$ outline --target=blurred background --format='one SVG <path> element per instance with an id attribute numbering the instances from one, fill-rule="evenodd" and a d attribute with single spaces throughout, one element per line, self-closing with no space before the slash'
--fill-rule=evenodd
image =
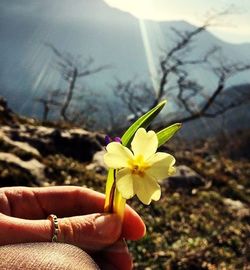
<path id="1" fill-rule="evenodd" d="M 250 4 L 248 0 L 233 1 L 215 0 L 207 2 L 195 0 L 183 1 L 153 0 L 42 0 L 0 0 L 0 186 L 23 185 L 35 186 L 54 185 L 83 185 L 104 192 L 106 169 L 103 164 L 104 134 L 120 136 L 133 121 L 152 108 L 162 100 L 167 99 L 168 103 L 153 125 L 156 130 L 177 122 L 183 123 L 182 129 L 161 149 L 172 154 L 177 158 L 177 174 L 162 183 L 163 193 L 161 201 L 148 207 L 140 205 L 136 199 L 129 202 L 144 218 L 149 231 L 142 241 L 128 244 L 135 259 L 135 269 L 248 269 L 250 246 L 249 240 L 250 168 L 249 158 L 250 108 Z"/>

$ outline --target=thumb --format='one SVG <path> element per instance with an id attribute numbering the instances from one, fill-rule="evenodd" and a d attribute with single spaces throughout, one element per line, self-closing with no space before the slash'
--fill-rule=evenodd
<path id="1" fill-rule="evenodd" d="M 86 251 L 94 251 L 103 249 L 103 248 L 112 244 L 118 240 L 120 236 L 122 226 L 120 218 L 114 214 L 88 214 L 90 215 L 79 216 L 67 218 L 58 219 L 59 228 L 58 241 L 74 245 L 80 247 Z"/>

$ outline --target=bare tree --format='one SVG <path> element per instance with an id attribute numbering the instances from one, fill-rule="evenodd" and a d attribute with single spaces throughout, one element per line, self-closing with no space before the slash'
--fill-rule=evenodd
<path id="1" fill-rule="evenodd" d="M 47 90 L 45 96 L 41 97 L 35 98 L 35 101 L 41 103 L 43 107 L 43 110 L 42 121 L 47 121 L 48 119 L 49 113 L 51 110 L 54 111 L 54 107 L 60 107 L 62 104 L 62 102 L 58 99 L 61 98 L 66 94 L 64 93 L 62 93 L 60 89 L 57 89 L 53 90 Z"/>
<path id="2" fill-rule="evenodd" d="M 99 107 L 97 103 L 92 100 L 89 100 L 87 97 L 86 101 L 80 110 L 79 105 L 75 104 L 72 107 L 70 111 L 71 118 L 71 122 L 75 124 L 76 125 L 80 126 L 83 128 L 90 130 L 95 130 L 96 128 L 96 124 L 97 118 L 96 113 L 97 115 L 99 111 Z"/>
<path id="3" fill-rule="evenodd" d="M 97 67 L 93 67 L 94 61 L 92 58 L 88 58 L 83 63 L 79 59 L 79 57 L 75 57 L 69 53 L 63 53 L 61 52 L 51 44 L 46 44 L 53 52 L 57 58 L 56 67 L 60 74 L 67 84 L 67 88 L 65 94 L 64 99 L 62 102 L 60 109 L 60 114 L 61 118 L 65 121 L 72 121 L 68 115 L 68 110 L 71 102 L 73 98 L 74 93 L 77 87 L 77 81 L 82 78 L 89 76 L 102 71 L 109 67 L 106 65 L 99 66 Z"/>
<path id="4" fill-rule="evenodd" d="M 205 21 L 202 26 L 188 31 L 181 31 L 175 28 L 171 28 L 177 38 L 174 45 L 168 50 L 164 50 L 163 56 L 159 62 L 159 71 L 160 73 L 158 87 L 155 92 L 148 86 L 131 81 L 125 82 L 122 84 L 118 82 L 114 87 L 114 91 L 123 101 L 127 105 L 128 111 L 132 113 L 135 118 L 143 114 L 142 108 L 146 111 L 151 109 L 167 96 L 172 96 L 177 106 L 181 107 L 184 111 L 183 115 L 175 119 L 166 122 L 163 124 L 170 124 L 174 122 L 187 122 L 202 117 L 215 117 L 236 106 L 240 106 L 242 102 L 233 102 L 224 106 L 221 103 L 217 111 L 210 112 L 211 105 L 216 103 L 218 97 L 226 87 L 228 80 L 234 76 L 250 69 L 250 64 L 241 63 L 229 61 L 223 56 L 219 47 L 214 46 L 200 57 L 193 59 L 186 57 L 193 49 L 194 40 L 211 25 L 216 16 L 212 16 Z M 203 86 L 196 80 L 191 78 L 189 70 L 191 66 L 196 66 L 198 65 L 206 67 L 217 79 L 216 84 L 208 96 Z M 138 99 L 138 93 L 139 89 L 141 93 L 146 93 L 144 99 L 142 94 Z M 203 101 L 197 106 L 197 99 Z M 217 16 L 224 15 L 225 11 Z M 148 93 L 150 93 L 151 99 L 148 98 Z M 175 78 L 175 82 L 173 85 L 173 78 Z"/>
<path id="5" fill-rule="evenodd" d="M 134 83 L 134 80 L 124 82 L 118 79 L 116 79 L 115 84 L 112 86 L 115 91 L 116 95 L 120 98 L 126 107 L 128 111 L 132 114 L 133 117 L 137 118 L 141 115 L 145 113 L 152 104 L 152 98 L 154 98 L 154 90 L 145 83 Z"/>

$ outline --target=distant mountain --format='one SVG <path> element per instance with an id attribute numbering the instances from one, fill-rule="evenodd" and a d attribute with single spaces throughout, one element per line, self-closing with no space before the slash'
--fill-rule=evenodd
<path id="1" fill-rule="evenodd" d="M 229 110 L 223 114 L 214 118 L 201 118 L 184 124 L 182 129 L 179 133 L 179 136 L 188 140 L 205 139 L 212 136 L 215 136 L 223 132 L 226 134 L 233 134 L 240 131 L 246 130 L 250 130 L 250 112 L 249 108 L 250 102 L 250 84 L 242 85 L 231 87 L 226 90 L 219 95 L 215 103 L 209 108 L 208 112 L 213 113 L 217 112 L 220 107 L 219 103 L 224 105 L 222 106 L 226 106 L 233 103 L 242 103 L 242 106 L 235 107 Z"/>
<path id="2" fill-rule="evenodd" d="M 115 77 L 125 80 L 136 78 L 140 81 L 150 82 L 150 73 L 142 36 L 142 32 L 144 27 L 144 36 L 149 42 L 152 60 L 149 65 L 155 64 L 157 70 L 157 61 L 162 52 L 161 49 L 171 47 L 175 38 L 170 28 L 175 27 L 183 31 L 193 29 L 193 26 L 183 21 L 177 22 L 162 22 L 144 21 L 144 26 L 130 14 L 111 7 L 101 0 L 87 0 L 75 1 L 73 5 L 66 0 L 40 1 L 25 0 L 21 3 L 17 0 L 8 1 L 4 0 L 0 3 L 1 12 L 0 17 L 0 94 L 8 99 L 10 105 L 15 111 L 28 115 L 39 114 L 40 105 L 34 102 L 35 97 L 43 95 L 47 89 L 65 87 L 55 68 L 55 57 L 49 48 L 43 44 L 48 41 L 61 51 L 69 52 L 75 55 L 82 55 L 83 60 L 89 56 L 94 57 L 96 65 L 110 64 L 112 68 L 79 81 L 79 85 L 84 85 L 84 89 L 94 89 L 95 93 L 110 97 L 109 89 L 113 82 Z M 206 30 L 192 45 L 194 49 L 188 56 L 195 59 L 208 50 L 212 45 L 219 45 L 227 59 L 238 61 L 250 61 L 250 44 L 235 45 L 221 41 Z M 193 77 L 202 83 L 209 92 L 213 87 L 215 78 L 209 71 L 196 67 L 189 67 Z M 235 77 L 230 80 L 228 86 L 250 83 L 250 72 Z"/>

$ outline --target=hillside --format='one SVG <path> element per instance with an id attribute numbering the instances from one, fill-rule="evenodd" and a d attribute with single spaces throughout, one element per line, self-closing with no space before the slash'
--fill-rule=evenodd
<path id="1" fill-rule="evenodd" d="M 149 66 L 144 46 L 141 27 L 138 20 L 130 14 L 110 7 L 101 0 L 90 0 L 75 1 L 73 6 L 66 1 L 62 6 L 62 1 L 56 0 L 51 4 L 49 0 L 37 2 L 29 1 L 21 4 L 17 1 L 5 1 L 0 3 L 2 12 L 0 18 L 1 29 L 0 56 L 0 94 L 6 98 L 13 109 L 28 116 L 41 115 L 41 106 L 33 101 L 35 97 L 42 96 L 50 89 L 66 88 L 55 67 L 55 58 L 52 52 L 45 44 L 47 41 L 63 52 L 68 52 L 83 62 L 90 56 L 95 60 L 96 65 L 110 65 L 111 68 L 80 81 L 78 86 L 91 91 L 103 98 L 113 99 L 110 93 L 110 87 L 114 82 L 114 78 L 119 78 L 123 81 L 136 78 L 140 81 L 151 83 Z M 182 31 L 193 30 L 194 26 L 183 21 L 161 22 L 145 21 L 144 23 L 153 60 L 156 70 L 158 70 L 158 59 L 163 49 L 171 47 L 176 36 L 170 28 L 174 27 Z M 209 31 L 205 31 L 199 38 L 192 43 L 193 50 L 189 52 L 189 57 L 195 59 L 203 54 L 213 46 L 220 46 L 224 57 L 236 62 L 249 61 L 250 44 L 230 44 L 215 37 Z M 198 65 L 194 69 L 190 67 L 191 75 L 203 84 L 206 91 L 212 90 L 214 78 L 212 74 Z M 249 82 L 249 72 L 233 77 L 228 86 L 240 84 Z"/>
<path id="2" fill-rule="evenodd" d="M 181 269 L 246 269 L 249 261 L 249 246 L 246 240 L 249 234 L 250 207 L 250 169 L 249 160 L 238 155 L 237 159 L 233 159 L 232 149 L 224 143 L 222 148 L 219 140 L 215 141 L 208 139 L 194 148 L 182 141 L 173 139 L 171 143 L 164 146 L 163 150 L 173 153 L 177 160 L 178 174 L 162 182 L 162 197 L 160 201 L 153 203 L 148 207 L 141 204 L 135 199 L 128 202 L 136 209 L 145 221 L 147 228 L 147 235 L 140 241 L 127 243 L 133 255 L 135 263 L 135 269 Z M 106 174 L 106 170 L 103 166 L 102 159 L 104 144 L 103 135 L 90 132 L 61 123 L 42 123 L 35 119 L 21 117 L 9 109 L 6 102 L 0 98 L 0 186 L 24 185 L 33 186 L 64 185 L 74 185 L 85 186 L 103 192 Z M 234 145 L 239 155 L 241 149 L 249 147 L 249 142 L 246 134 L 239 139 L 238 146 L 234 140 Z"/>

